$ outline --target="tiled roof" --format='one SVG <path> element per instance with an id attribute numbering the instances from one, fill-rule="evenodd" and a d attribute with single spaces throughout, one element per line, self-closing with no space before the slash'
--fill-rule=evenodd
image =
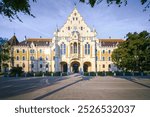
<path id="1" fill-rule="evenodd" d="M 110 46 L 116 46 L 120 43 L 124 41 L 123 39 L 99 39 L 99 43 L 101 43 L 101 46 L 105 47 Z"/>
<path id="2" fill-rule="evenodd" d="M 27 46 L 31 45 L 32 42 L 35 46 L 49 46 L 49 45 L 52 41 L 52 39 L 47 39 L 49 38 L 45 39 L 47 38 L 30 38 L 28 39 L 27 39 L 19 43 L 17 46 Z"/>
<path id="3" fill-rule="evenodd" d="M 16 37 L 15 34 L 8 42 L 11 46 L 19 44 L 19 42 Z"/>

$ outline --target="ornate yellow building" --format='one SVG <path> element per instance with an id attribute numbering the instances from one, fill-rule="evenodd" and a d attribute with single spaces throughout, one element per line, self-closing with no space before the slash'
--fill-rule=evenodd
<path id="1" fill-rule="evenodd" d="M 122 39 L 99 39 L 97 38 L 97 34 L 95 29 L 90 29 L 83 19 L 83 18 L 80 14 L 76 8 L 75 8 L 69 16 L 64 26 L 54 32 L 54 36 L 52 39 L 36 38 L 25 39 L 25 40 L 13 46 L 13 55 L 15 59 L 14 62 L 14 66 L 18 66 L 23 67 L 24 72 L 32 72 L 30 71 L 37 72 L 56 72 L 60 71 L 65 72 L 85 72 L 112 71 L 116 71 L 117 69 L 111 60 L 111 56 L 112 52 L 117 46 L 117 44 L 123 41 Z M 12 41 L 14 37 L 13 36 Z"/>

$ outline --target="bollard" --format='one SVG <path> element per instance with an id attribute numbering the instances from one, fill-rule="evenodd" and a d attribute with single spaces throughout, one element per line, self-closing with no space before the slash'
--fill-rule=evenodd
<path id="1" fill-rule="evenodd" d="M 143 76 L 143 72 L 141 72 L 141 76 Z"/>
<path id="2" fill-rule="evenodd" d="M 134 76 L 134 72 L 133 71 L 132 76 Z"/>
<path id="3" fill-rule="evenodd" d="M 18 74 L 16 74 L 16 78 L 18 78 Z"/>
<path id="4" fill-rule="evenodd" d="M 35 78 L 35 74 L 34 72 L 34 76 Z"/>
<path id="5" fill-rule="evenodd" d="M 24 74 L 26 78 L 27 76 L 26 72 L 25 74 Z"/>
<path id="6" fill-rule="evenodd" d="M 44 76 L 44 72 L 42 76 L 43 78 Z"/>
<path id="7" fill-rule="evenodd" d="M 105 75 L 106 77 L 106 73 L 105 71 Z"/>
<path id="8" fill-rule="evenodd" d="M 123 71 L 123 76 L 125 76 L 125 73 Z"/>
<path id="9" fill-rule="evenodd" d="M 116 73 L 114 71 L 114 76 L 116 76 Z"/>

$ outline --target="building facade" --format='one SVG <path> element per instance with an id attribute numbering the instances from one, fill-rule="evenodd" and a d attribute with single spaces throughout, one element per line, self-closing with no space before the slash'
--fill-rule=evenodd
<path id="1" fill-rule="evenodd" d="M 24 41 L 20 42 L 12 47 L 14 59 L 14 66 L 18 66 L 22 67 L 25 72 L 59 72 L 57 71 L 66 72 L 88 72 L 109 71 L 116 71 L 117 69 L 113 63 L 111 59 L 111 55 L 114 49 L 118 47 L 116 46 L 124 40 L 120 39 L 99 39 L 97 38 L 97 34 L 95 29 L 91 29 L 85 22 L 83 18 L 80 14 L 76 8 L 75 8 L 69 16 L 64 26 L 54 32 L 54 37 L 50 39 L 38 38 L 33 38 L 25 39 Z"/>

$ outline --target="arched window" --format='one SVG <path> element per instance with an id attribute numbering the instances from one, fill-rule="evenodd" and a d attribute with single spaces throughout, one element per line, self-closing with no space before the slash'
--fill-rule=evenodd
<path id="1" fill-rule="evenodd" d="M 74 43 L 74 53 L 77 53 L 77 43 Z"/>
<path id="2" fill-rule="evenodd" d="M 40 49 L 40 53 L 42 53 L 42 49 Z"/>
<path id="3" fill-rule="evenodd" d="M 24 61 L 25 60 L 25 56 L 23 56 L 22 60 Z"/>
<path id="4" fill-rule="evenodd" d="M 46 68 L 50 67 L 48 66 L 50 65 L 46 64 Z"/>
<path id="5" fill-rule="evenodd" d="M 31 48 L 30 53 L 34 53 L 35 52 L 33 48 L 32 50 Z"/>
<path id="6" fill-rule="evenodd" d="M 87 43 L 85 45 L 85 53 L 86 55 L 90 54 L 90 45 L 91 44 Z"/>
<path id="7" fill-rule="evenodd" d="M 30 60 L 34 60 L 34 56 L 30 56 Z"/>
<path id="8" fill-rule="evenodd" d="M 61 46 L 61 55 L 65 55 L 66 53 L 66 44 L 62 43 Z"/>
<path id="9" fill-rule="evenodd" d="M 22 52 L 25 53 L 25 49 L 23 49 Z"/>
<path id="10" fill-rule="evenodd" d="M 48 60 L 48 56 L 47 55 L 45 60 Z"/>
<path id="11" fill-rule="evenodd" d="M 25 63 L 24 64 L 23 62 L 22 67 L 25 68 Z"/>
<path id="12" fill-rule="evenodd" d="M 34 64 L 31 64 L 31 68 L 34 68 Z"/>
<path id="13" fill-rule="evenodd" d="M 109 63 L 108 68 L 111 68 L 111 64 L 110 65 Z"/>
<path id="14" fill-rule="evenodd" d="M 105 50 L 103 50 L 102 52 L 104 55 L 105 51 Z"/>
<path id="15" fill-rule="evenodd" d="M 40 61 L 42 61 L 42 57 L 40 57 Z"/>
<path id="16" fill-rule="evenodd" d="M 17 55 L 16 60 L 19 60 L 19 56 L 18 57 Z"/>
<path id="17" fill-rule="evenodd" d="M 108 50 L 109 55 L 111 52 L 111 50 Z"/>
<path id="18" fill-rule="evenodd" d="M 17 49 L 16 52 L 19 53 L 19 49 Z"/>

